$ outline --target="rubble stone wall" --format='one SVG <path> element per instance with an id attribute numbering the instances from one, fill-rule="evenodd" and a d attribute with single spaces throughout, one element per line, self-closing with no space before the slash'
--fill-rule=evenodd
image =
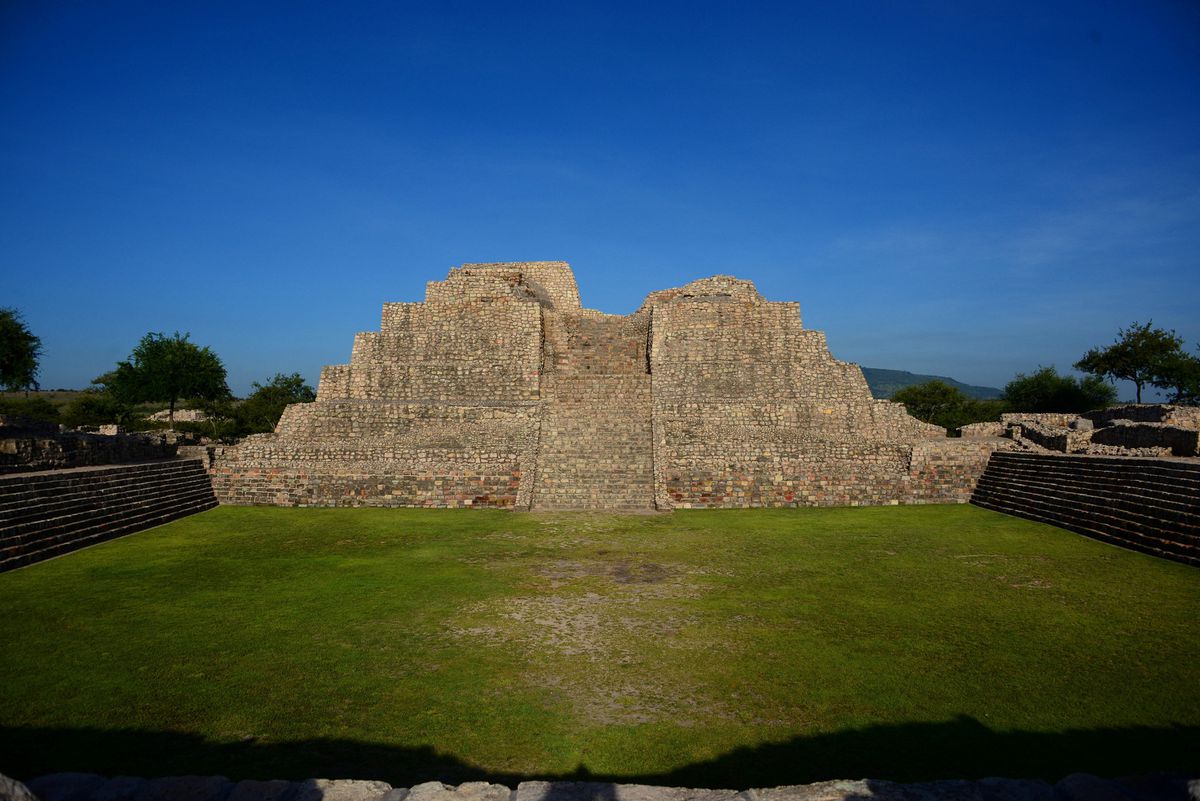
<path id="1" fill-rule="evenodd" d="M 1084 416 L 1091 420 L 1098 426 L 1104 426 L 1118 420 L 1148 423 L 1161 423 L 1183 428 L 1200 429 L 1200 407 L 1179 406 L 1170 404 L 1130 404 L 1087 412 Z"/>
<path id="2" fill-rule="evenodd" d="M 1116 421 L 1115 424 L 1095 429 L 1091 434 L 1090 441 L 1102 445 L 1107 445 L 1138 449 L 1153 447 L 1169 449 L 1171 456 L 1192 457 L 1200 455 L 1200 430 L 1159 423 Z"/>
<path id="3" fill-rule="evenodd" d="M 43 423 L 13 416 L 0 416 L 0 474 L 114 464 L 173 458 L 176 454 L 176 443 L 159 434 L 98 434 L 73 431 L 60 431 L 57 425 Z"/>

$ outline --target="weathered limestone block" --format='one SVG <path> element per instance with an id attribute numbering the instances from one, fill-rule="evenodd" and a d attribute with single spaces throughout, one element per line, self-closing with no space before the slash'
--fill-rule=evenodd
<path id="1" fill-rule="evenodd" d="M 405 801 L 509 801 L 512 792 L 506 786 L 484 782 L 469 782 L 454 786 L 446 785 L 440 782 L 427 782 L 410 788 Z"/>
<path id="2" fill-rule="evenodd" d="M 392 786 L 386 782 L 369 780 L 344 780 L 310 779 L 298 783 L 291 801 L 382 801 L 383 796 L 391 790 Z"/>
<path id="3" fill-rule="evenodd" d="M 557 782 L 531 781 L 521 783 L 517 789 L 514 801 L 729 801 L 747 796 L 734 790 L 695 789 L 634 784 L 623 784 L 592 782 Z"/>
<path id="4" fill-rule="evenodd" d="M 36 797 L 25 784 L 0 773 L 0 801 L 39 801 Z"/>

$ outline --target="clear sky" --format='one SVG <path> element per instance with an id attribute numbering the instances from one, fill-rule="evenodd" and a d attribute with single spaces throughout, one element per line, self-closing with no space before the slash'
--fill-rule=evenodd
<path id="1" fill-rule="evenodd" d="M 376 329 L 382 302 L 421 299 L 425 282 L 466 261 L 564 259 L 573 264 L 586 306 L 626 314 L 649 292 L 720 272 L 752 280 L 770 300 L 799 300 L 807 326 L 824 330 L 837 358 L 1001 386 L 1016 373 L 1051 364 L 1065 371 L 1091 345 L 1111 343 L 1119 327 L 1148 319 L 1200 342 L 1200 4 L 1188 0 L 1049 2 L 598 3 L 332 2 L 60 2 L 0 1 L 0 306 L 17 306 L 44 343 L 43 387 L 81 387 L 125 356 L 146 331 L 186 331 L 222 356 L 237 394 L 277 372 L 299 371 L 315 384 L 321 364 L 346 362 L 355 331 Z"/>

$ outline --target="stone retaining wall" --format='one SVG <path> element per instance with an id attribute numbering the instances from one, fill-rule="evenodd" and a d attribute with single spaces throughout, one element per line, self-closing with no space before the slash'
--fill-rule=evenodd
<path id="1" fill-rule="evenodd" d="M 867 801 L 1081 801 L 1186 801 L 1200 798 L 1200 779 L 1184 774 L 1155 774 L 1108 780 L 1091 774 L 1072 774 L 1053 785 L 1039 780 L 988 778 L 977 781 L 945 780 L 905 784 L 872 779 L 840 780 L 769 788 L 731 789 L 697 789 L 599 782 L 525 781 L 512 788 L 501 784 L 470 782 L 454 786 L 432 781 L 409 788 L 395 788 L 383 781 L 311 779 L 297 782 L 249 780 L 234 782 L 220 776 L 190 776 L 144 779 L 132 777 L 106 778 L 92 774 L 60 773 L 34 778 L 26 787 L 0 776 L 0 790 L 7 788 L 7 797 L 0 796 L 0 801 Z"/>
<path id="2" fill-rule="evenodd" d="M 0 474 L 19 472 L 61 469 L 173 458 L 176 454 L 176 444 L 160 434 L 97 434 L 72 431 L 60 431 L 58 426 L 10 416 L 0 416 Z"/>

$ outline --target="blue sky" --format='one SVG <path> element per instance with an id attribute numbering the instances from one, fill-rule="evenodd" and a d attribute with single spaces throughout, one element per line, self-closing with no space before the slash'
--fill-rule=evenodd
<path id="1" fill-rule="evenodd" d="M 345 362 L 356 331 L 376 329 L 383 301 L 421 299 L 424 284 L 464 261 L 566 259 L 574 266 L 586 306 L 629 313 L 648 292 L 720 272 L 751 279 L 770 300 L 799 300 L 807 326 L 824 330 L 838 359 L 1001 386 L 1016 373 L 1049 364 L 1065 370 L 1091 345 L 1109 343 L 1121 326 L 1148 319 L 1200 342 L 1200 6 L 1192 2 L 669 3 L 53 2 L 10 0 L 0 5 L 0 305 L 18 307 L 44 343 L 43 387 L 80 387 L 124 357 L 146 331 L 185 331 L 222 355 L 235 393 L 277 372 L 299 371 L 315 383 L 321 364 Z"/>

